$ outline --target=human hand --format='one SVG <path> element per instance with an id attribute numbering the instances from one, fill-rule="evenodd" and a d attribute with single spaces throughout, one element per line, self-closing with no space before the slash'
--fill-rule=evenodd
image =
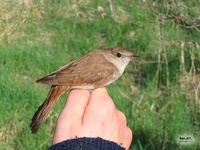
<path id="1" fill-rule="evenodd" d="M 106 140 L 112 141 L 128 149 L 131 143 L 132 139 L 132 131 L 127 127 L 126 122 L 126 118 L 124 114 L 118 110 L 116 108 L 113 101 L 109 96 L 107 92 L 106 88 L 100 88 L 95 90 L 90 94 L 87 90 L 72 90 L 69 94 L 68 99 L 65 106 L 60 115 L 57 121 L 53 140 L 53 144 L 61 142 L 68 139 L 73 139 L 76 137 L 94 137 L 92 138 L 100 137 Z"/>

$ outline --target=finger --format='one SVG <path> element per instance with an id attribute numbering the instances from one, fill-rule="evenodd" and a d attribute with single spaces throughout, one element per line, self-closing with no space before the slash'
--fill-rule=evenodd
<path id="1" fill-rule="evenodd" d="M 106 89 L 107 88 L 99 88 L 95 90 L 91 93 L 90 98 L 88 103 L 88 107 L 91 108 L 95 109 L 94 110 L 94 111 L 100 109 L 102 109 L 102 113 L 105 112 L 107 116 L 108 112 L 109 113 L 108 111 L 110 110 L 111 112 L 115 109 L 115 105 L 113 101 L 109 95 Z"/>
<path id="2" fill-rule="evenodd" d="M 116 115 L 117 113 L 117 118 L 118 132 L 119 130 L 118 135 L 118 141 L 119 143 L 123 143 L 124 141 L 125 132 L 127 127 L 126 123 L 127 121 L 126 120 L 126 116 L 121 111 L 117 110 Z"/>
<path id="3" fill-rule="evenodd" d="M 110 96 L 109 96 L 107 91 L 106 88 L 98 88 L 94 90 L 91 94 L 90 99 L 88 104 L 95 103 L 95 104 L 103 101 L 111 100 Z"/>
<path id="4" fill-rule="evenodd" d="M 126 127 L 127 123 L 126 117 L 124 113 L 118 110 L 117 109 L 117 114 L 120 126 L 122 127 Z"/>
<path id="5" fill-rule="evenodd" d="M 71 133 L 78 128 L 81 124 L 82 120 L 82 117 L 84 113 L 85 108 L 87 105 L 89 98 L 89 92 L 85 90 L 74 90 L 70 92 L 66 103 L 57 121 L 56 126 L 53 143 L 57 143 L 67 139 L 69 139 L 75 136 L 75 135 Z"/>
<path id="6" fill-rule="evenodd" d="M 85 109 L 86 105 L 87 106 L 89 99 L 89 97 L 90 93 L 86 90 L 72 90 L 69 94 L 65 105 L 63 111 L 61 113 L 59 118 L 62 117 L 67 118 L 69 122 L 70 121 L 74 121 L 76 120 L 77 122 L 77 119 L 81 119 L 84 113 Z"/>
<path id="7" fill-rule="evenodd" d="M 127 127 L 125 133 L 124 138 L 122 144 L 123 142 L 122 146 L 126 148 L 126 150 L 128 150 L 131 144 L 132 140 L 132 133 L 131 129 Z"/>
<path id="8" fill-rule="evenodd" d="M 106 88 L 98 88 L 91 93 L 89 101 L 86 109 L 85 110 L 85 111 L 83 122 L 84 120 L 85 119 L 94 119 L 94 121 L 102 121 L 102 117 L 103 119 L 103 121 L 109 117 L 112 117 L 112 113 L 113 115 L 115 108 L 116 110 L 114 103 L 108 94 Z"/>
<path id="9" fill-rule="evenodd" d="M 123 112 L 122 112 L 118 110 L 117 113 L 119 123 L 118 124 L 120 125 L 120 129 L 119 129 L 120 131 L 119 136 L 120 134 L 119 138 L 120 137 L 119 141 L 122 145 L 122 147 L 126 147 L 124 148 L 129 149 L 132 139 L 132 130 L 131 132 L 130 128 L 127 127 L 127 122 L 126 117 Z"/>
<path id="10" fill-rule="evenodd" d="M 112 100 L 108 94 L 106 89 L 104 88 L 98 88 L 91 93 L 89 102 L 85 110 L 84 117 L 83 115 L 83 120 L 82 124 L 85 130 L 86 131 L 81 134 L 87 134 L 85 135 L 90 136 L 97 137 L 95 136 L 105 137 L 103 138 L 107 137 L 107 134 L 109 134 L 108 137 L 112 135 L 111 131 L 115 130 L 114 129 L 110 129 L 113 120 L 113 116 L 116 110 L 115 106 Z"/>

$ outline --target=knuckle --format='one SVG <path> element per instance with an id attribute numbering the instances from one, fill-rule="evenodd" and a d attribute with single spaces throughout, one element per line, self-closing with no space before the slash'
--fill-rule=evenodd
<path id="1" fill-rule="evenodd" d="M 121 124 L 126 125 L 127 123 L 126 117 L 125 114 L 120 111 L 118 111 L 118 114 Z"/>
<path id="2" fill-rule="evenodd" d="M 127 127 L 125 134 L 124 140 L 124 144 L 127 149 L 129 149 L 130 145 L 131 145 L 132 137 L 133 136 L 132 133 L 131 129 Z"/>
<path id="3" fill-rule="evenodd" d="M 132 139 L 133 136 L 132 131 L 130 128 L 127 128 L 127 137 L 130 139 Z"/>

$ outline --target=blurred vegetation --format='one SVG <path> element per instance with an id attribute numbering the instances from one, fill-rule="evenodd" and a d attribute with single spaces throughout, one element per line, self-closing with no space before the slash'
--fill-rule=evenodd
<path id="1" fill-rule="evenodd" d="M 33 114 L 45 98 L 50 86 L 34 84 L 35 80 L 57 69 L 61 66 L 77 58 L 90 51 L 101 48 L 112 47 L 123 47 L 132 51 L 141 57 L 138 62 L 130 64 L 121 78 L 107 88 L 118 109 L 125 113 L 129 126 L 133 132 L 133 141 L 130 149 L 135 150 L 147 150 L 190 149 L 196 150 L 200 148 L 200 37 L 200 1 L 192 0 L 188 1 L 182 0 L 170 0 L 114 1 L 110 0 L 106 1 L 90 1 L 76 0 L 72 1 L 56 0 L 49 1 L 43 0 L 18 0 L 14 1 L 6 0 L 0 0 L 0 7 L 0 115 L 0 149 L 44 149 L 51 145 L 52 136 L 56 119 L 63 106 L 66 95 L 62 97 L 36 136 L 30 133 L 29 125 Z M 194 141 L 190 144 L 181 144 L 177 140 L 181 135 L 190 136 Z"/>

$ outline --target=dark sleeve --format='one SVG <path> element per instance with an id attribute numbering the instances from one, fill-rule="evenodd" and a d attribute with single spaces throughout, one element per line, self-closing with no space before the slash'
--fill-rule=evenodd
<path id="1" fill-rule="evenodd" d="M 122 147 L 116 143 L 111 141 L 105 140 L 101 138 L 89 138 L 83 137 L 85 138 L 79 138 L 67 140 L 56 144 L 49 147 L 48 150 L 124 150 L 126 149 Z"/>

